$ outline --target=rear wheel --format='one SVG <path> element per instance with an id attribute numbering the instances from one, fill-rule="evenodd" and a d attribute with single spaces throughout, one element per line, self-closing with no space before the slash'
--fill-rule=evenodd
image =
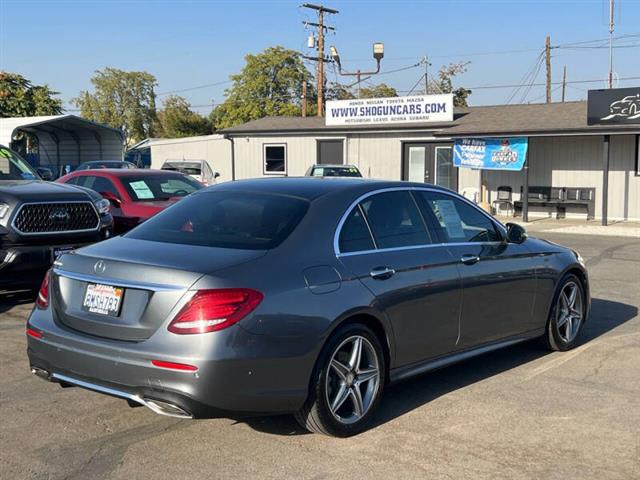
<path id="1" fill-rule="evenodd" d="M 555 351 L 564 351 L 573 348 L 577 342 L 577 338 L 585 319 L 586 308 L 584 289 L 580 280 L 574 274 L 568 274 L 563 278 L 557 291 L 547 324 L 547 329 L 544 338 L 545 343 L 548 348 Z"/>
<path id="2" fill-rule="evenodd" d="M 300 411 L 294 416 L 302 426 L 312 432 L 341 437 L 351 436 L 364 430 L 369 425 L 372 414 L 378 403 L 382 392 L 386 370 L 383 352 L 379 341 L 373 332 L 362 324 L 349 324 L 341 328 L 332 336 L 319 359 L 314 372 L 308 400 Z"/>

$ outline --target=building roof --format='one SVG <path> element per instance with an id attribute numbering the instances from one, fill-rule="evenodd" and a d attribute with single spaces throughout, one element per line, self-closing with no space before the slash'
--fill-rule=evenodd
<path id="1" fill-rule="evenodd" d="M 640 125 L 587 125 L 587 101 L 576 101 L 575 102 L 485 106 L 456 108 L 453 122 L 427 123 L 423 122 L 417 123 L 329 126 L 325 125 L 325 119 L 320 117 L 266 117 L 221 131 L 230 135 L 286 133 L 365 131 L 372 130 L 397 131 L 417 130 L 433 132 L 435 136 L 450 137 L 465 136 L 516 135 L 575 134 L 596 133 L 624 133 L 640 131 Z"/>

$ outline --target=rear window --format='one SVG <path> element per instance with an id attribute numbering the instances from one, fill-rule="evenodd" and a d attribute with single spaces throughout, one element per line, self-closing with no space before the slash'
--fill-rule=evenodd
<path id="1" fill-rule="evenodd" d="M 202 185 L 189 177 L 177 174 L 173 175 L 169 174 L 167 175 L 148 175 L 120 177 L 121 182 L 127 191 L 130 197 L 134 201 L 156 201 L 167 200 L 173 197 L 182 197 L 190 194 L 202 188 Z"/>
<path id="2" fill-rule="evenodd" d="M 258 250 L 274 248 L 288 237 L 304 216 L 308 208 L 308 202 L 297 198 L 279 195 L 242 192 L 205 192 L 185 199 L 148 220 L 130 232 L 126 236 L 130 238 L 180 244 L 226 248 Z"/>
<path id="3" fill-rule="evenodd" d="M 312 174 L 313 176 L 336 177 L 334 176 L 343 177 L 361 177 L 362 175 L 356 167 L 315 167 Z"/>
<path id="4" fill-rule="evenodd" d="M 202 171 L 202 164 L 198 163 L 190 163 L 180 162 L 174 163 L 168 162 L 163 165 L 162 170 L 168 170 L 177 171 L 184 174 L 191 175 L 201 175 Z"/>

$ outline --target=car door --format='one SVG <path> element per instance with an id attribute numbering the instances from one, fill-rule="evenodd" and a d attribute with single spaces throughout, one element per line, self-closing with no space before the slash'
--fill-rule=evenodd
<path id="1" fill-rule="evenodd" d="M 459 333 L 461 284 L 455 261 L 446 247 L 434 245 L 412 194 L 409 190 L 404 189 L 372 194 L 365 198 L 351 210 L 343 225 L 339 235 L 339 259 L 375 296 L 374 307 L 386 314 L 391 323 L 396 344 L 395 366 L 403 366 L 450 352 L 454 349 Z"/>
<path id="2" fill-rule="evenodd" d="M 128 225 L 129 221 L 123 209 L 122 201 L 123 202 L 121 193 L 110 179 L 99 175 L 82 175 L 77 184 L 100 193 L 110 194 L 116 201 L 111 201 L 111 208 L 110 212 L 114 219 L 114 233 L 119 234 L 129 229 L 124 225 Z"/>
<path id="3" fill-rule="evenodd" d="M 484 212 L 474 205 L 456 195 L 445 192 L 427 190 L 417 192 L 423 212 L 441 242 L 447 245 L 452 256 L 456 259 L 463 286 L 461 333 L 458 348 L 462 349 L 526 332 L 533 329 L 533 310 L 536 290 L 535 259 L 525 244 L 508 243 L 494 221 Z"/>

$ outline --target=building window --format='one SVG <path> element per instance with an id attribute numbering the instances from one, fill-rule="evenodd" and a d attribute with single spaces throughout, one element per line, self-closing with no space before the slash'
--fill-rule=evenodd
<path id="1" fill-rule="evenodd" d="M 286 144 L 265 144 L 263 150 L 263 175 L 287 175 L 286 156 Z"/>

